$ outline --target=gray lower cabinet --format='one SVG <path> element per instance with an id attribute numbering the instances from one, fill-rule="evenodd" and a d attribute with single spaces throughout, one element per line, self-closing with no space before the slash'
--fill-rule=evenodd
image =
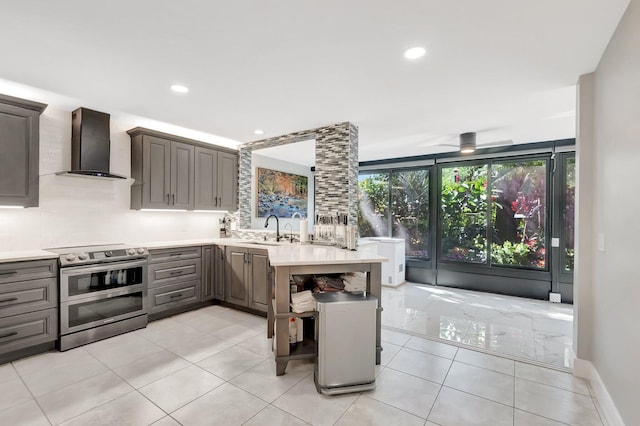
<path id="1" fill-rule="evenodd" d="M 216 245 L 210 245 L 202 247 L 202 301 L 206 301 L 214 299 L 224 301 L 224 247 Z"/>
<path id="2" fill-rule="evenodd" d="M 150 250 L 148 270 L 148 298 L 149 314 L 155 314 L 175 308 L 198 302 L 202 299 L 201 286 L 202 250 L 200 246 Z"/>
<path id="3" fill-rule="evenodd" d="M 267 312 L 267 295 L 268 287 L 271 282 L 271 268 L 269 264 L 267 250 L 236 247 L 227 247 L 225 255 L 226 259 L 225 266 L 226 277 L 225 284 L 225 301 L 241 306 L 252 308 L 263 312 Z"/>
<path id="4" fill-rule="evenodd" d="M 38 206 L 39 198 L 39 117 L 46 105 L 3 95 L 0 95 L 0 205 L 12 205 L 30 207 Z"/>
<path id="5" fill-rule="evenodd" d="M 238 156 L 234 154 L 201 147 L 195 147 L 195 202 L 194 209 L 201 210 L 237 210 L 237 204 Z"/>
<path id="6" fill-rule="evenodd" d="M 32 261 L 0 263 L 0 361 L 11 358 L 9 353 L 47 343 L 52 343 L 58 339 L 58 302 L 57 261 L 53 259 Z"/>
<path id="7" fill-rule="evenodd" d="M 225 300 L 225 247 L 216 245 L 214 248 L 214 298 L 220 300 Z"/>
<path id="8" fill-rule="evenodd" d="M 195 160 L 195 148 L 190 145 L 151 135 L 137 133 L 131 135 L 131 175 L 136 181 L 131 188 L 131 209 L 147 208 L 154 209 L 193 209 L 194 204 Z"/>

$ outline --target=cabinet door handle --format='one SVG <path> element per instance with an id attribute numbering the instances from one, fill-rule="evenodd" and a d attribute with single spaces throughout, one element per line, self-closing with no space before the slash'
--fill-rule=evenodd
<path id="1" fill-rule="evenodd" d="M 172 299 L 177 298 L 182 296 L 182 293 L 178 293 L 180 294 L 170 295 L 171 300 Z"/>
<path id="2" fill-rule="evenodd" d="M 167 194 L 167 199 L 166 204 L 168 204 L 169 206 L 170 202 L 170 194 Z"/>
<path id="3" fill-rule="evenodd" d="M 14 331 L 3 335 L 0 335 L 0 339 L 2 339 L 8 337 L 14 336 L 18 334 L 18 332 Z"/>
<path id="4" fill-rule="evenodd" d="M 172 205 L 175 205 L 175 194 L 172 194 Z"/>
<path id="5" fill-rule="evenodd" d="M 0 276 L 8 276 L 15 275 L 19 272 L 15 271 L 0 271 Z"/>
<path id="6" fill-rule="evenodd" d="M 218 207 L 222 205 L 222 202 L 221 197 L 216 197 L 216 206 L 218 206 Z"/>
<path id="7" fill-rule="evenodd" d="M 4 299 L 0 300 L 0 304 L 1 303 L 16 301 L 19 299 L 16 297 L 11 297 L 13 298 Z"/>

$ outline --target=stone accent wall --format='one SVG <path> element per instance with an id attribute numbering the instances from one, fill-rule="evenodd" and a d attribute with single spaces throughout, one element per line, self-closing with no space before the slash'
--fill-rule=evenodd
<path id="1" fill-rule="evenodd" d="M 315 214 L 321 214 L 332 215 L 342 211 L 348 213 L 350 224 L 357 225 L 357 191 L 358 169 L 358 128 L 350 122 L 345 122 L 332 125 L 248 143 L 240 146 L 239 169 L 239 228 L 244 229 L 249 228 L 251 223 L 251 155 L 253 150 L 315 139 L 316 164 L 315 169 Z"/>

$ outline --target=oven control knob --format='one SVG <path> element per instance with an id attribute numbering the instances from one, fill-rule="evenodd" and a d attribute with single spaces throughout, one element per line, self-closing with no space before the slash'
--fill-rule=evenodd
<path id="1" fill-rule="evenodd" d="M 79 260 L 83 261 L 88 259 L 88 257 L 89 257 L 87 253 L 79 253 L 81 254 L 77 254 L 79 255 L 77 256 Z"/>
<path id="2" fill-rule="evenodd" d="M 136 250 L 138 254 L 144 254 L 145 250 L 144 248 L 140 247 L 141 248 L 137 248 Z"/>
<path id="3" fill-rule="evenodd" d="M 136 254 L 136 250 L 132 248 L 131 248 L 127 250 L 127 254 L 130 255 L 134 255 Z"/>
<path id="4" fill-rule="evenodd" d="M 76 258 L 75 254 L 70 253 L 65 256 L 65 260 L 66 260 L 70 262 L 74 261 Z"/>
<path id="5" fill-rule="evenodd" d="M 104 253 L 105 257 L 111 257 L 113 253 L 111 252 L 113 251 L 105 251 Z"/>

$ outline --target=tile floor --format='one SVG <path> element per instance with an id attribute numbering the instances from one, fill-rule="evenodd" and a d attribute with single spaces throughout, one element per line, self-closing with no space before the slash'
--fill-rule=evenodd
<path id="1" fill-rule="evenodd" d="M 483 353 L 383 328 L 383 344 L 382 365 L 376 367 L 378 385 L 374 391 L 330 397 L 317 394 L 313 381 L 313 363 L 309 361 L 290 361 L 285 375 L 277 377 L 269 341 L 265 336 L 266 319 L 219 306 L 212 306 L 151 323 L 147 328 L 64 352 L 48 352 L 0 366 L 0 425 L 225 425 L 517 425 L 603 425 L 596 402 L 587 383 L 566 373 Z"/>
<path id="2" fill-rule="evenodd" d="M 536 300 L 456 289 L 408 283 L 397 288 L 383 287 L 383 325 L 398 330 L 405 330 L 412 334 L 511 357 L 516 359 L 546 364 L 569 371 L 573 366 L 573 305 L 551 303 L 547 301 Z"/>

